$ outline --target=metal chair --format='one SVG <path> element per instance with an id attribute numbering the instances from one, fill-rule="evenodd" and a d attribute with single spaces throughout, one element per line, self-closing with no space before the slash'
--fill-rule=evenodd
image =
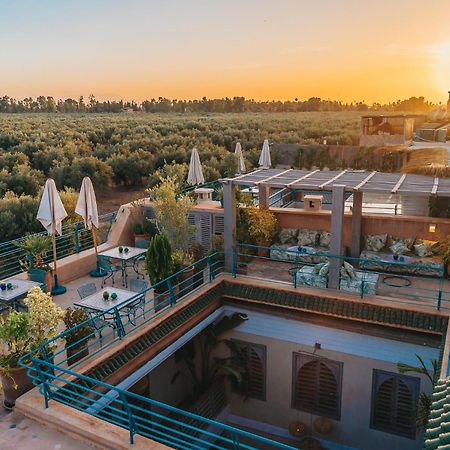
<path id="1" fill-rule="evenodd" d="M 114 285 L 115 281 L 114 276 L 116 272 L 122 271 L 122 266 L 118 265 L 112 263 L 109 257 L 98 255 L 98 266 L 101 271 L 105 273 L 102 280 L 101 287 L 103 288 L 107 279 L 112 278 L 112 284 Z"/>
<path id="2" fill-rule="evenodd" d="M 142 314 L 145 319 L 145 297 L 146 293 L 144 292 L 143 294 L 124 307 L 122 309 L 127 316 L 130 322 L 135 326 L 135 319 L 137 310 L 142 309 Z M 134 279 L 130 281 L 130 291 L 140 293 L 146 290 L 148 286 L 148 282 L 143 280 L 134 280 Z"/>
<path id="3" fill-rule="evenodd" d="M 101 340 L 103 338 L 102 333 L 106 328 L 111 327 L 115 335 L 116 326 L 115 317 L 111 314 L 104 314 L 100 316 L 98 311 L 89 308 L 85 308 L 91 320 L 91 325 L 98 333 Z"/>
<path id="4" fill-rule="evenodd" d="M 136 272 L 138 280 L 141 275 L 143 280 L 144 280 L 145 276 L 142 272 L 139 271 L 139 265 L 142 261 L 146 261 L 145 260 L 146 255 L 144 254 L 133 259 L 133 270 Z M 134 245 L 138 248 L 147 249 L 149 246 L 150 241 L 146 240 L 137 240 Z"/>
<path id="5" fill-rule="evenodd" d="M 85 298 L 95 293 L 96 293 L 97 289 L 95 283 L 91 282 L 92 283 L 87 283 L 77 288 L 77 291 L 81 299 Z"/>

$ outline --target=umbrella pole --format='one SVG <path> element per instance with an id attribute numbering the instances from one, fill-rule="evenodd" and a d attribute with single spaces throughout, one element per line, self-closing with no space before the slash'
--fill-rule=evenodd
<path id="1" fill-rule="evenodd" d="M 97 241 L 96 227 L 92 224 L 92 233 L 93 243 L 95 251 L 96 261 L 96 269 L 95 269 L 90 272 L 90 276 L 97 278 L 102 277 L 106 274 L 105 273 L 99 266 L 98 256 Z"/>
<path id="2" fill-rule="evenodd" d="M 54 273 L 54 284 L 51 291 L 51 294 L 55 296 L 60 295 L 66 292 L 66 288 L 63 286 L 58 284 L 57 271 L 57 263 L 56 242 L 56 233 L 52 234 L 53 251 Z"/>

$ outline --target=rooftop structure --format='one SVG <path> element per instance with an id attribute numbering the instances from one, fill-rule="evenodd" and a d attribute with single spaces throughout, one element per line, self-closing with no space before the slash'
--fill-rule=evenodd
<path id="1" fill-rule="evenodd" d="M 437 240 L 450 234 L 450 220 L 422 216 L 387 216 L 362 213 L 363 197 L 378 193 L 421 199 L 450 197 L 450 180 L 423 176 L 357 171 L 313 171 L 264 169 L 223 180 L 223 203 L 209 199 L 199 202 L 190 213 L 190 223 L 197 225 L 193 241 L 209 246 L 213 235 L 224 235 L 225 246 L 156 284 L 130 292 L 130 282 L 149 281 L 141 259 L 132 259 L 140 252 L 123 248 L 135 246 L 131 228 L 135 216 L 153 215 L 150 201 L 141 202 L 142 215 L 125 204 L 109 222 L 98 249 L 99 254 L 112 251 L 123 264 L 115 271 L 115 280 L 89 277 L 97 263 L 91 241 L 67 257 L 60 247 L 72 241 L 72 233 L 58 241 L 58 266 L 60 281 L 68 290 L 54 301 L 64 308 L 77 304 L 101 305 L 91 317 L 97 325 L 92 334 L 79 342 L 90 350 L 76 361 L 67 356 L 62 333 L 31 355 L 35 370 L 30 373 L 38 387 L 18 399 L 16 411 L 86 442 L 110 448 L 296 448 L 314 443 L 328 449 L 421 449 L 425 436 L 415 425 L 417 402 L 421 395 L 432 395 L 433 385 L 424 374 L 398 372 L 397 362 L 417 366 L 417 353 L 431 372 L 433 358 L 440 364 L 430 431 L 426 435 L 428 448 L 438 448 L 445 440 L 446 415 L 439 412 L 445 407 L 440 389 L 446 382 L 450 346 L 447 331 L 450 306 L 450 283 L 445 277 L 443 259 L 436 255 L 420 256 L 413 252 L 423 250 L 424 241 Z M 228 363 L 239 360 L 249 386 L 244 394 L 225 377 L 219 377 L 200 395 L 196 395 L 193 380 L 176 374 L 186 371 L 186 350 L 205 342 L 212 326 L 222 342 L 207 352 Z M 235 240 L 237 202 L 235 189 L 257 190 L 257 207 L 273 211 L 280 229 L 275 241 L 268 247 Z M 312 195 L 329 201 L 329 209 L 298 207 L 304 195 Z M 91 299 L 81 300 L 77 290 L 90 283 Z M 389 247 L 401 245 L 409 246 L 406 253 L 395 258 Z M 104 291 L 119 293 L 119 299 L 102 300 Z M 245 320 L 223 326 L 236 315 L 245 315 Z M 25 279 L 19 268 L 8 274 Z M 367 249 L 368 244 L 380 247 L 378 251 Z"/>

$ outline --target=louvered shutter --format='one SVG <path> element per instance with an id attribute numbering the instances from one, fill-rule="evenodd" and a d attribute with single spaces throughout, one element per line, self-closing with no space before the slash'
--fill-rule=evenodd
<path id="1" fill-rule="evenodd" d="M 222 214 L 213 214 L 213 231 L 214 235 L 223 235 L 224 233 L 224 215 Z"/>
<path id="2" fill-rule="evenodd" d="M 336 419 L 340 419 L 340 401 L 341 395 L 342 363 L 325 359 L 294 353 L 293 368 L 293 385 L 292 406 L 297 409 Z"/>
<path id="3" fill-rule="evenodd" d="M 200 243 L 205 249 L 209 250 L 211 246 L 212 224 L 212 215 L 209 213 L 199 213 L 200 225 Z"/>
<path id="4" fill-rule="evenodd" d="M 417 411 L 417 405 L 420 388 L 420 379 L 418 378 L 374 369 L 373 376 L 372 411 L 371 418 L 371 427 L 395 434 L 399 434 L 406 437 L 415 438 L 416 430 L 415 424 Z"/>
<path id="5" fill-rule="evenodd" d="M 189 213 L 188 216 L 188 223 L 193 226 L 196 226 L 196 215 L 193 213 Z M 189 240 L 189 245 L 191 245 L 198 242 L 197 239 L 197 227 L 194 231 L 193 235 L 192 236 Z"/>
<path id="6" fill-rule="evenodd" d="M 239 348 L 239 355 L 233 353 L 232 357 L 237 358 L 237 362 L 245 369 L 246 382 L 248 382 L 248 388 L 247 393 L 248 397 L 265 401 L 266 395 L 266 348 L 264 345 L 232 340 Z"/>

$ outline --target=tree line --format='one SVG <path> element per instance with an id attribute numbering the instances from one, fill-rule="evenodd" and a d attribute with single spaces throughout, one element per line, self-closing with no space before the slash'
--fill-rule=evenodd
<path id="1" fill-rule="evenodd" d="M 307 112 L 328 111 L 332 112 L 357 111 L 379 111 L 394 112 L 405 111 L 415 113 L 425 113 L 433 110 L 440 106 L 428 101 L 422 96 L 397 101 L 385 104 L 377 103 L 368 104 L 364 102 L 345 102 L 313 97 L 306 100 L 295 99 L 286 101 L 275 100 L 269 101 L 258 101 L 241 97 L 214 99 L 203 98 L 194 100 L 170 99 L 163 97 L 154 98 L 141 102 L 117 100 L 99 101 L 92 93 L 86 100 L 82 95 L 78 98 L 56 99 L 51 96 L 39 96 L 35 99 L 30 97 L 18 100 L 6 95 L 0 97 L 0 113 L 110 113 L 133 112 L 160 113 L 229 113 L 252 112 Z"/>

